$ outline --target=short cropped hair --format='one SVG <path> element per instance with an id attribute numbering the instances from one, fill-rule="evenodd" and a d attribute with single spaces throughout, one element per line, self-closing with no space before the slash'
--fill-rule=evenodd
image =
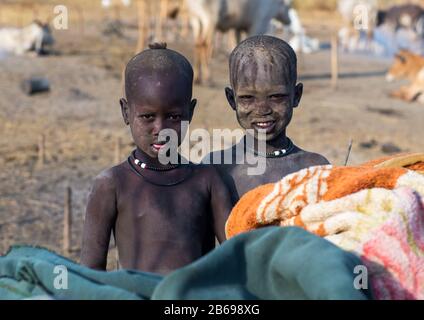
<path id="1" fill-rule="evenodd" d="M 241 68 L 246 64 L 252 63 L 252 60 L 265 59 L 274 64 L 279 64 L 283 71 L 284 75 L 283 75 L 288 83 L 296 84 L 297 80 L 297 59 L 296 54 L 288 43 L 278 38 L 264 35 L 259 35 L 248 38 L 240 43 L 233 51 L 230 56 L 229 64 L 230 74 L 230 81 L 234 90 L 237 83 L 237 75 Z"/>

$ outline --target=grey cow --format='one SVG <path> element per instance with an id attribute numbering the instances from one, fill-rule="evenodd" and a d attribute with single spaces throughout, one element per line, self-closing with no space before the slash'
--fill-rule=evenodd
<path id="1" fill-rule="evenodd" d="M 226 32 L 232 29 L 236 31 L 237 38 L 237 42 L 240 42 L 242 32 L 244 32 L 249 36 L 264 34 L 268 31 L 272 19 L 276 19 L 280 21 L 285 25 L 290 25 L 289 11 L 291 0 L 185 0 L 190 17 L 190 23 L 192 27 L 195 39 L 195 57 L 194 66 L 196 77 L 196 82 L 210 81 L 210 73 L 209 68 L 212 52 L 213 37 L 216 31 Z"/>

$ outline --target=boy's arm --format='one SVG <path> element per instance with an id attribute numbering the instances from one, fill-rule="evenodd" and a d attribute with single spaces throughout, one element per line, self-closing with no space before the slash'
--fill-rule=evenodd
<path id="1" fill-rule="evenodd" d="M 96 178 L 89 197 L 86 212 L 86 216 L 84 226 L 81 257 L 81 264 L 94 269 L 106 270 L 107 258 L 111 232 L 115 221 L 117 212 L 116 207 L 116 196 L 115 187 L 111 170 L 101 174 Z"/>
<path id="2" fill-rule="evenodd" d="M 211 188 L 211 205 L 215 235 L 220 243 L 226 240 L 225 231 L 225 224 L 232 209 L 232 203 L 229 190 L 215 168 L 211 168 L 212 169 Z"/>

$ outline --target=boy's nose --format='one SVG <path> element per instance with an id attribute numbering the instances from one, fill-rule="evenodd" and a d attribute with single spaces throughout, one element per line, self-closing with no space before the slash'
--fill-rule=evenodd
<path id="1" fill-rule="evenodd" d="M 159 135 L 160 132 L 164 129 L 165 129 L 165 121 L 163 119 L 159 118 L 157 118 L 154 123 L 153 126 L 153 135 Z"/>
<path id="2" fill-rule="evenodd" d="M 272 110 L 268 104 L 266 100 L 261 100 L 263 101 L 260 101 L 257 107 L 257 111 L 259 115 L 268 115 L 272 113 Z"/>

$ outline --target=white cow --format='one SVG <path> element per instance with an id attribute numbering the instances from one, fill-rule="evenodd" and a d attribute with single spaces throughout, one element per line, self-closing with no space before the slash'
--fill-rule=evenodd
<path id="1" fill-rule="evenodd" d="M 44 24 L 38 21 L 36 21 L 23 28 L 4 28 L 0 29 L 0 52 L 21 55 L 30 51 L 34 51 L 38 54 L 42 54 L 45 49 L 45 46 L 49 46 L 53 44 L 54 40 L 49 27 L 48 24 Z"/>
<path id="2" fill-rule="evenodd" d="M 186 0 L 186 3 L 190 18 L 190 23 L 194 32 L 196 48 L 194 66 L 196 77 L 196 82 L 208 81 L 210 77 L 209 65 L 212 53 L 213 37 L 216 31 L 226 32 L 232 29 L 236 30 L 237 42 L 240 42 L 242 32 L 245 32 L 249 36 L 264 34 L 269 30 L 272 19 L 276 19 L 286 25 L 290 24 L 288 0 Z"/>
<path id="3" fill-rule="evenodd" d="M 290 8 L 289 11 L 290 25 L 285 25 L 275 19 L 271 20 L 271 25 L 270 34 L 278 36 L 286 40 L 294 50 L 298 53 L 305 53 L 307 54 L 318 51 L 320 47 L 320 43 L 318 39 L 312 38 L 306 35 L 306 31 L 303 27 L 297 12 L 294 8 Z"/>

